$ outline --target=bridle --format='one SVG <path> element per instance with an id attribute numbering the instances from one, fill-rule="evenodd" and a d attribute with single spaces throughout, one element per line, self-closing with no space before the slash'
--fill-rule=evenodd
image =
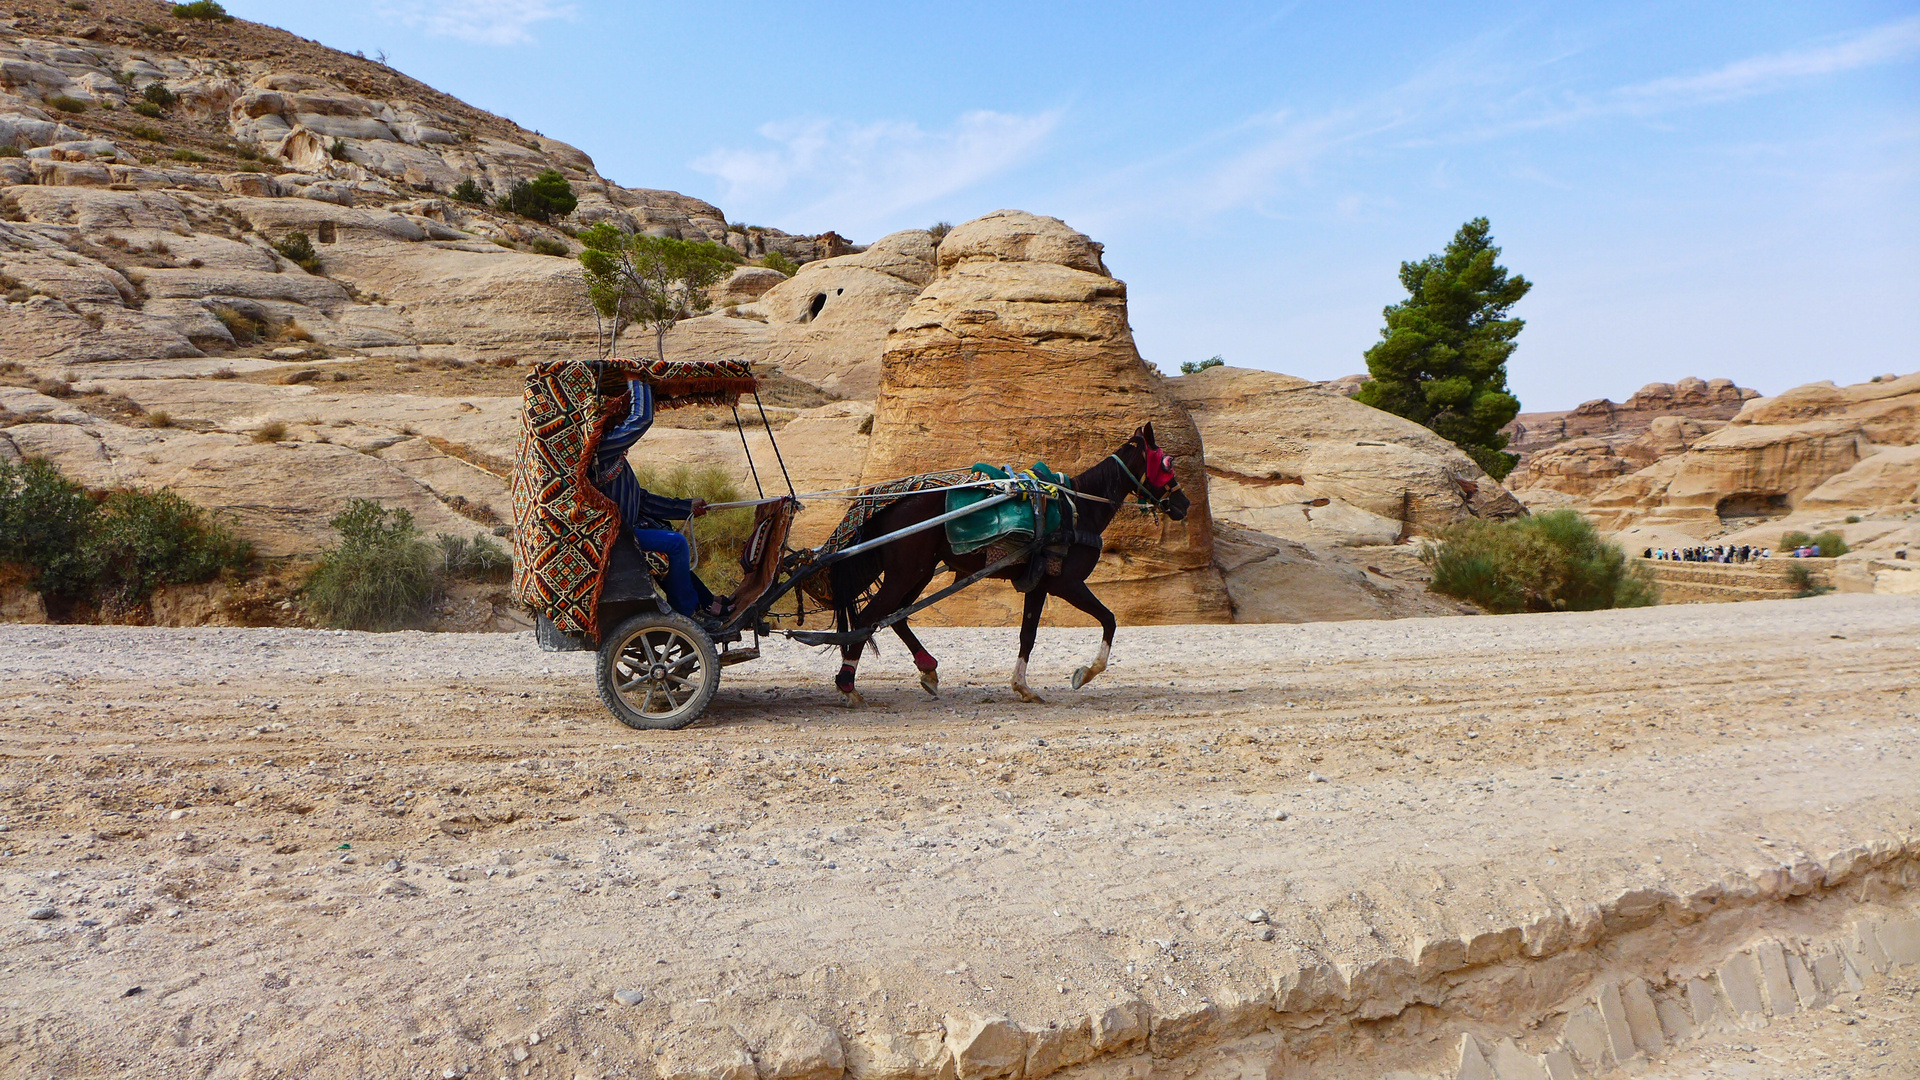
<path id="1" fill-rule="evenodd" d="M 1173 516 L 1165 500 L 1180 489 L 1177 477 L 1172 476 L 1171 458 L 1165 458 L 1170 478 L 1165 488 L 1156 496 L 1139 477 L 1138 479 L 1117 452 L 1109 456 L 1131 483 L 1139 501 L 1136 505 L 1145 513 L 1162 513 Z"/>

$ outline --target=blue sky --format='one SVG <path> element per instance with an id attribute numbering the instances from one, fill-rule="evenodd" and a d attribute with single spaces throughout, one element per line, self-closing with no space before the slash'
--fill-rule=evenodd
<path id="1" fill-rule="evenodd" d="M 1167 370 L 1207 356 L 1319 379 L 1359 371 L 1398 288 L 1397 264 L 1439 250 L 1464 219 L 1489 216 L 1507 266 L 1535 281 L 1509 379 L 1528 410 L 1561 408 L 1687 375 L 1725 376 L 1768 393 L 1825 377 L 1844 383 L 1920 368 L 1920 3 L 1817 3 L 1367 5 L 763 3 L 673 6 L 592 0 L 227 0 L 228 10 L 346 50 L 385 51 L 396 69 L 584 150 L 617 183 L 680 190 L 719 204 L 732 220 L 869 241 L 887 232 L 1012 207 L 1057 216 L 1106 244 L 1108 267 L 1127 282 L 1141 353 Z"/>

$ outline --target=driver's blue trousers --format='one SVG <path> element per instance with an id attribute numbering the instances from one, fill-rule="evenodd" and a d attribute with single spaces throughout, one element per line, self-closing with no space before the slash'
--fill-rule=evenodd
<path id="1" fill-rule="evenodd" d="M 664 585 L 668 601 L 678 613 L 690 616 L 703 604 L 711 600 L 711 595 L 691 572 L 690 555 L 686 538 L 677 531 L 665 529 L 632 529 L 631 533 L 641 551 L 659 552 L 668 558 L 669 568 Z"/>

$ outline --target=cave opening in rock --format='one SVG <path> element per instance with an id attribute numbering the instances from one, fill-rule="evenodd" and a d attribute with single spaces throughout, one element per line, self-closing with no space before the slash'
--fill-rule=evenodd
<path id="1" fill-rule="evenodd" d="M 1786 494 L 1757 492 L 1741 492 L 1722 497 L 1716 507 L 1716 515 L 1722 519 L 1781 516 L 1792 512 Z"/>
<path id="2" fill-rule="evenodd" d="M 814 297 L 809 306 L 808 315 L 809 320 L 818 317 L 827 302 L 827 295 L 824 293 L 819 293 Z"/>
<path id="3" fill-rule="evenodd" d="M 331 244 L 336 241 L 336 228 L 335 223 L 329 221 L 319 223 L 316 228 L 316 238 L 319 242 Z"/>

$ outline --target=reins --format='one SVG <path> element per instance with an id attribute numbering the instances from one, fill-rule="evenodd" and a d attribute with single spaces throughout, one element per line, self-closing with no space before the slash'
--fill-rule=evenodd
<path id="1" fill-rule="evenodd" d="M 1164 502 L 1165 495 L 1177 489 L 1177 479 L 1158 497 L 1154 496 L 1144 483 L 1136 477 L 1117 453 L 1108 456 L 1119 467 L 1133 485 L 1136 494 L 1142 502 L 1148 504 L 1141 509 L 1172 515 Z"/>

